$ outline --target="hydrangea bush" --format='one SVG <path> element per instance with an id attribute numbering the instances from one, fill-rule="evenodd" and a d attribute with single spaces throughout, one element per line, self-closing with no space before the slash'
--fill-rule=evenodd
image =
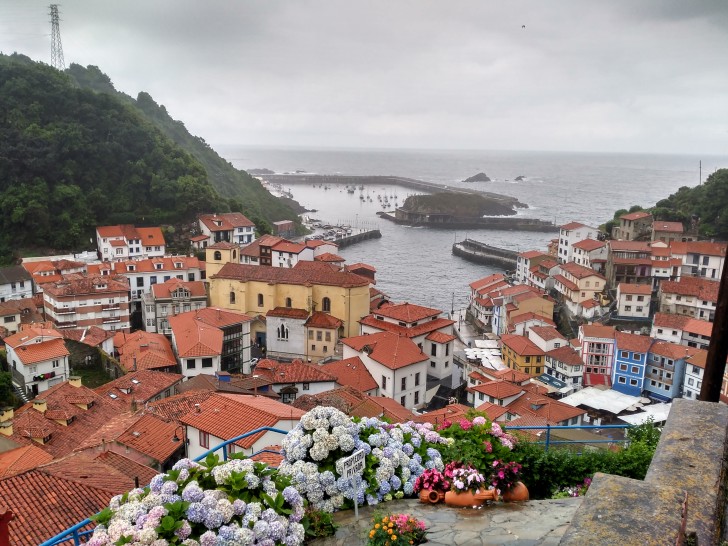
<path id="1" fill-rule="evenodd" d="M 280 472 L 290 476 L 293 484 L 315 509 L 330 512 L 353 503 L 355 497 L 359 504 L 374 504 L 414 494 L 414 484 L 417 478 L 427 468 L 442 470 L 444 466 L 438 447 L 442 447 L 453 441 L 442 437 L 428 424 L 423 425 L 414 423 L 390 424 L 375 418 L 354 420 L 332 407 L 318 407 L 305 414 L 298 425 L 287 435 L 282 444 L 284 459 L 279 468 Z M 342 477 L 343 459 L 359 449 L 364 450 L 366 465 L 360 480 Z"/>
<path id="2" fill-rule="evenodd" d="M 295 546 L 303 543 L 305 531 L 301 521 L 304 515 L 304 501 L 298 490 L 290 485 L 290 480 L 264 464 L 235 456 L 222 464 L 216 455 L 209 455 L 202 464 L 183 458 L 166 474 L 158 474 L 146 489 L 138 489 L 112 498 L 109 507 L 96 516 L 97 526 L 88 544 L 92 546 L 127 544 L 135 546 L 218 546 L 249 545 L 272 546 L 278 545 Z"/>

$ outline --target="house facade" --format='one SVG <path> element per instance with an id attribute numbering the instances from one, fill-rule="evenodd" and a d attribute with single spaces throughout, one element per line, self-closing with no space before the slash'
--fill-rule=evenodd
<path id="1" fill-rule="evenodd" d="M 146 332 L 157 333 L 168 335 L 172 333 L 169 324 L 169 317 L 182 313 L 198 310 L 207 307 L 207 294 L 203 281 L 185 281 L 174 277 L 160 284 L 151 285 L 151 292 L 143 294 L 142 318 Z"/>
<path id="2" fill-rule="evenodd" d="M 69 360 L 70 353 L 67 349 L 60 333 L 56 330 L 40 328 L 26 328 L 4 339 L 7 353 L 7 361 L 15 383 L 19 384 L 29 398 L 33 398 L 51 387 L 68 379 L 70 373 Z"/>
<path id="3" fill-rule="evenodd" d="M 615 339 L 616 343 L 615 350 L 615 360 L 612 379 L 612 388 L 621 393 L 639 397 L 643 391 L 648 355 L 654 339 L 647 336 L 643 336 L 621 332 L 615 332 Z"/>
<path id="4" fill-rule="evenodd" d="M 688 316 L 712 322 L 715 318 L 715 310 L 717 305 L 719 282 L 707 279 L 691 277 L 683 277 L 677 282 L 668 281 L 661 283 L 658 293 L 660 312 Z"/>
<path id="5" fill-rule="evenodd" d="M 95 326 L 111 331 L 121 330 L 128 331 L 130 327 L 129 281 L 125 276 L 116 275 L 69 274 L 59 281 L 45 285 L 43 294 L 46 317 L 58 328 L 80 328 Z"/>
<path id="6" fill-rule="evenodd" d="M 204 248 L 212 244 L 225 241 L 239 245 L 247 245 L 251 243 L 255 240 L 255 227 L 254 223 L 242 214 L 238 212 L 233 212 L 229 213 L 224 213 L 202 214 L 198 216 L 198 224 L 201 234 L 207 236 L 208 240 L 203 240 L 197 244 Z"/>
<path id="7" fill-rule="evenodd" d="M 634 284 L 620 283 L 617 288 L 616 296 L 617 308 L 617 314 L 622 317 L 626 317 L 640 319 L 648 319 L 650 315 L 651 307 L 650 307 L 652 291 L 651 285 L 645 284 Z"/>
<path id="8" fill-rule="evenodd" d="M 144 258 L 161 257 L 165 255 L 166 249 L 163 233 L 159 227 L 136 227 L 132 225 L 97 226 L 96 235 L 98 256 L 103 261 L 131 260 Z"/>
<path id="9" fill-rule="evenodd" d="M 613 327 L 591 324 L 579 326 L 578 341 L 581 347 L 580 352 L 585 368 L 583 386 L 590 386 L 603 385 L 611 386 L 612 369 L 614 361 L 615 349 L 615 331 Z"/>
<path id="10" fill-rule="evenodd" d="M 561 226 L 560 225 L 557 254 L 558 263 L 562 264 L 573 261 L 573 245 L 579 241 L 586 239 L 598 239 L 599 229 L 577 222 L 571 222 Z"/>
<path id="11" fill-rule="evenodd" d="M 619 217 L 619 223 L 612 228 L 612 239 L 629 241 L 632 240 L 645 240 L 651 237 L 653 217 L 650 213 L 643 211 L 638 211 L 630 213 L 624 214 Z"/>
<path id="12" fill-rule="evenodd" d="M 306 338 L 305 323 L 309 316 L 308 310 L 286 307 L 276 307 L 266 314 L 266 353 L 269 358 L 302 358 L 306 353 Z"/>
<path id="13" fill-rule="evenodd" d="M 685 376 L 686 360 L 690 352 L 683 346 L 657 340 L 651 347 L 646 368 L 644 387 L 644 393 L 649 397 L 658 401 L 667 402 L 682 395 Z"/>
<path id="14" fill-rule="evenodd" d="M 26 269 L 19 265 L 0 268 L 0 303 L 7 301 L 32 297 L 34 293 L 32 277 Z"/>

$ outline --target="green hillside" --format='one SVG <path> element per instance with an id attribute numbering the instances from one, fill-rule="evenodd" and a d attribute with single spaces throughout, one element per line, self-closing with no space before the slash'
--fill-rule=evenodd
<path id="1" fill-rule="evenodd" d="M 89 240 L 96 225 L 123 223 L 142 225 L 177 224 L 191 221 L 198 212 L 240 210 L 249 215 L 259 228 L 266 229 L 269 221 L 296 217 L 294 212 L 264 190 L 258 181 L 224 161 L 200 139 L 189 135 L 182 123 L 173 120 L 144 92 L 135 100 L 116 92 L 108 78 L 93 66 L 86 69 L 75 65 L 64 74 L 19 54 L 0 56 L 0 220 L 0 263 L 7 263 L 19 249 L 38 249 L 62 252 L 92 248 Z"/>

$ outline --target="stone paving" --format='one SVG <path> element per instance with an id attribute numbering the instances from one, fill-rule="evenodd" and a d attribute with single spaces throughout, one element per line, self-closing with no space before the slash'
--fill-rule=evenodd
<path id="1" fill-rule="evenodd" d="M 335 513 L 334 519 L 339 527 L 334 537 L 314 540 L 310 544 L 316 546 L 364 546 L 374 513 L 407 513 L 426 522 L 428 530 L 428 546 L 496 546 L 500 545 L 515 546 L 557 546 L 583 498 L 569 498 L 515 503 L 494 503 L 479 509 L 463 509 L 451 508 L 441 504 L 436 505 L 424 504 L 415 499 L 393 502 L 373 507 L 364 507 L 359 510 L 359 521 L 355 519 L 353 509 Z"/>

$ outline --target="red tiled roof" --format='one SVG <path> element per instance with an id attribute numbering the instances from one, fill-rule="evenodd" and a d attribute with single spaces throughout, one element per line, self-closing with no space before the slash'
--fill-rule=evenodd
<path id="1" fill-rule="evenodd" d="M 111 451 L 103 451 L 96 456 L 95 459 L 115 469 L 119 472 L 125 475 L 132 480 L 138 479 L 140 485 L 148 484 L 159 472 L 154 469 L 136 462 L 128 458 L 121 454 Z"/>
<path id="2" fill-rule="evenodd" d="M 419 423 L 430 423 L 434 425 L 441 424 L 446 420 L 453 421 L 464 417 L 467 411 L 472 408 L 458 404 L 453 404 L 442 408 L 426 412 L 416 416 L 412 421 Z"/>
<path id="3" fill-rule="evenodd" d="M 404 326 L 383 320 L 376 319 L 374 316 L 378 314 L 378 310 L 375 310 L 372 315 L 368 315 L 360 320 L 360 324 L 372 327 L 382 331 L 388 331 L 403 336 L 411 338 L 439 330 L 453 325 L 455 321 L 443 318 L 439 318 L 422 322 L 415 326 L 410 327 Z"/>
<path id="4" fill-rule="evenodd" d="M 88 270 L 89 274 L 99 274 L 103 271 L 113 271 L 117 276 L 122 276 L 133 273 L 170 272 L 174 271 L 178 273 L 184 272 L 190 269 L 202 269 L 205 262 L 200 262 L 198 258 L 185 256 L 167 256 L 144 259 L 113 262 L 106 262 L 99 264 L 92 264 L 88 266 Z M 108 279 L 109 275 L 101 275 L 104 279 Z"/>
<path id="5" fill-rule="evenodd" d="M 527 259 L 531 260 L 530 259 L 541 256 L 549 256 L 543 252 L 536 250 L 530 250 L 528 251 L 522 252 L 518 254 L 518 256 Z"/>
<path id="6" fill-rule="evenodd" d="M 63 329 L 60 332 L 64 339 L 80 342 L 92 347 L 98 347 L 106 340 L 114 336 L 114 332 L 105 330 L 97 326 L 90 326 L 90 327 L 78 329 Z"/>
<path id="7" fill-rule="evenodd" d="M 270 467 L 277 468 L 283 460 L 284 458 L 281 452 L 282 448 L 278 445 L 273 445 L 264 447 L 265 451 L 252 456 L 251 458 L 255 461 L 264 463 Z"/>
<path id="8" fill-rule="evenodd" d="M 190 426 L 224 440 L 229 439 L 258 428 L 267 426 L 271 427 L 276 425 L 280 420 L 297 420 L 304 416 L 304 412 L 290 405 L 263 397 L 220 393 L 212 393 L 208 399 L 200 403 L 199 412 L 193 411 L 184 416 L 179 420 L 184 424 Z M 235 444 L 248 449 L 266 432 L 261 432 L 235 442 Z"/>
<path id="9" fill-rule="evenodd" d="M 619 283 L 618 288 L 620 294 L 645 295 L 651 295 L 652 289 L 650 284 L 637 284 Z"/>
<path id="10" fill-rule="evenodd" d="M 144 411 L 161 417 L 167 420 L 174 420 L 178 421 L 182 416 L 194 410 L 196 404 L 200 404 L 211 396 L 213 392 L 209 390 L 190 390 L 155 402 L 151 402 L 145 406 Z"/>
<path id="11" fill-rule="evenodd" d="M 318 255 L 314 257 L 314 261 L 329 263 L 337 263 L 344 262 L 345 258 L 333 253 L 326 252 Z"/>
<path id="12" fill-rule="evenodd" d="M 137 331 L 130 334 L 119 333 L 115 337 L 115 348 L 120 353 L 119 361 L 122 368 L 128 372 L 143 370 L 163 369 L 176 367 L 177 363 L 170 341 L 162 334 Z"/>
<path id="13" fill-rule="evenodd" d="M 584 387 L 593 386 L 604 386 L 611 387 L 611 381 L 609 376 L 603 374 L 591 373 L 585 373 L 583 377 L 583 381 Z"/>
<path id="14" fill-rule="evenodd" d="M 560 229 L 567 230 L 567 231 L 572 230 L 574 230 L 583 227 L 589 227 L 584 224 L 577 222 L 574 221 L 561 226 L 560 225 Z"/>
<path id="15" fill-rule="evenodd" d="M 653 231 L 657 231 L 677 233 L 684 233 L 684 227 L 681 222 L 653 221 Z"/>
<path id="16" fill-rule="evenodd" d="M 549 318 L 539 315 L 533 312 L 527 312 L 518 315 L 510 319 L 510 323 L 514 325 L 530 321 L 535 320 L 541 323 L 541 325 L 546 325 L 554 327 L 556 326 L 555 322 Z"/>
<path id="17" fill-rule="evenodd" d="M 266 316 L 270 317 L 291 318 L 289 319 L 306 320 L 310 314 L 307 310 L 303 309 L 280 307 L 276 307 L 266 313 Z"/>
<path id="18" fill-rule="evenodd" d="M 272 246 L 272 250 L 279 252 L 285 252 L 294 254 L 298 254 L 307 248 L 304 244 L 296 243 L 283 239 Z"/>
<path id="19" fill-rule="evenodd" d="M 679 315 L 671 313 L 661 313 L 657 312 L 653 319 L 653 326 L 668 328 L 679 330 L 683 330 L 690 319 L 690 317 L 683 315 Z"/>
<path id="20" fill-rule="evenodd" d="M 694 354 L 701 349 L 699 349 L 665 341 L 655 341 L 650 350 L 651 353 L 677 360 L 686 358 L 690 355 Z"/>
<path id="21" fill-rule="evenodd" d="M 619 217 L 621 219 L 634 221 L 643 218 L 650 217 L 651 215 L 650 213 L 643 211 L 638 211 L 630 213 L 624 214 Z"/>
<path id="22" fill-rule="evenodd" d="M 339 328 L 343 323 L 341 320 L 327 313 L 316 311 L 311 314 L 304 326 L 311 328 L 334 329 Z"/>
<path id="23" fill-rule="evenodd" d="M 502 344 L 507 346 L 513 350 L 517 354 L 522 356 L 527 355 L 545 355 L 544 351 L 542 350 L 525 336 L 508 334 L 504 334 L 501 338 Z"/>
<path id="24" fill-rule="evenodd" d="M 229 212 L 231 213 L 207 214 L 200 214 L 198 217 L 201 222 L 212 232 L 223 231 L 229 231 L 239 227 L 254 227 L 255 224 L 245 216 L 238 212 Z M 215 221 L 221 222 L 219 226 L 215 224 Z"/>
<path id="25" fill-rule="evenodd" d="M 66 348 L 63 339 L 52 339 L 39 343 L 34 343 L 22 345 L 15 348 L 15 352 L 23 365 L 30 365 L 55 359 L 59 359 L 71 355 Z"/>
<path id="26" fill-rule="evenodd" d="M 516 413 L 522 417 L 533 415 L 546 419 L 550 424 L 554 425 L 570 419 L 576 417 L 586 414 L 586 410 L 581 409 L 539 394 L 527 392 L 508 405 L 509 411 Z"/>
<path id="27" fill-rule="evenodd" d="M 171 439 L 176 436 L 184 441 L 184 431 L 174 422 L 167 422 L 151 414 L 144 414 L 137 421 L 116 439 L 116 441 L 150 457 L 162 465 L 184 445 L 180 442 L 175 442 Z"/>
<path id="28" fill-rule="evenodd" d="M 598 241 L 593 239 L 587 238 L 572 244 L 572 247 L 583 250 L 589 252 L 607 246 L 603 241 Z"/>
<path id="29" fill-rule="evenodd" d="M 603 280 L 606 278 L 594 270 L 590 268 L 581 265 L 574 262 L 568 262 L 560 266 L 562 270 L 567 272 L 577 279 L 581 279 L 590 277 L 595 276 Z"/>
<path id="30" fill-rule="evenodd" d="M 26 471 L 35 468 L 40 465 L 47 463 L 53 460 L 53 456 L 33 444 L 13 449 L 0 453 L 0 480 Z M 2 502 L 0 499 L 0 506 Z"/>
<path id="31" fill-rule="evenodd" d="M 159 394 L 181 382 L 184 376 L 180 374 L 155 371 L 146 369 L 142 369 L 135 372 L 131 372 L 123 376 L 94 389 L 96 393 L 113 399 L 117 404 L 126 408 L 130 408 L 132 399 L 141 405 L 153 399 Z M 112 398 L 111 393 L 117 397 Z"/>
<path id="32" fill-rule="evenodd" d="M 576 350 L 570 346 L 564 346 L 552 350 L 546 353 L 546 356 L 552 359 L 563 363 L 570 366 L 582 366 L 583 364 L 582 358 Z"/>
<path id="33" fill-rule="evenodd" d="M 305 363 L 300 360 L 295 360 L 290 363 L 284 363 L 269 359 L 259 360 L 256 366 L 256 373 L 274 384 L 304 383 L 321 382 L 333 382 L 337 381 L 335 376 L 323 370 L 321 366 Z"/>
<path id="34" fill-rule="evenodd" d="M 173 338 L 176 343 L 178 358 L 211 357 L 222 355 L 223 334 L 222 330 L 196 319 L 195 311 L 169 317 L 169 323 L 173 333 Z"/>
<path id="35" fill-rule="evenodd" d="M 649 254 L 651 250 L 650 242 L 637 241 L 610 240 L 608 243 L 611 250 L 614 251 L 641 252 L 645 252 Z"/>
<path id="36" fill-rule="evenodd" d="M 206 289 L 203 281 L 184 281 L 175 277 L 168 280 L 162 283 L 158 283 L 152 286 L 152 291 L 155 298 L 172 298 L 172 292 L 179 289 L 185 289 L 190 292 L 190 297 L 201 297 L 206 296 Z"/>
<path id="37" fill-rule="evenodd" d="M 710 337 L 712 336 L 714 325 L 713 323 L 708 321 L 692 318 L 690 318 L 686 324 L 684 330 L 689 333 L 694 334 Z"/>
<path id="38" fill-rule="evenodd" d="M 719 282 L 701 278 L 693 277 L 683 277 L 678 281 L 663 281 L 660 285 L 660 291 L 664 294 L 675 294 L 685 296 L 694 296 L 701 300 L 707 301 L 715 303 L 718 299 Z"/>
<path id="39" fill-rule="evenodd" d="M 378 309 L 376 314 L 395 320 L 410 323 L 416 322 L 440 315 L 441 311 L 437 309 L 404 302 L 405 303 L 388 303 L 382 306 Z"/>
<path id="40" fill-rule="evenodd" d="M 629 351 L 639 353 L 646 353 L 650 350 L 653 340 L 651 337 L 617 331 L 615 335 L 617 351 Z"/>
<path id="41" fill-rule="evenodd" d="M 615 329 L 610 326 L 606 326 L 595 324 L 585 324 L 580 326 L 584 337 L 610 339 L 615 339 Z"/>
<path id="42" fill-rule="evenodd" d="M 46 294 L 57 297 L 105 294 L 104 295 L 123 293 L 124 297 L 129 290 L 129 280 L 125 277 L 121 275 L 110 276 L 96 275 L 91 275 L 75 273 L 73 274 L 65 275 L 63 279 L 59 281 L 45 285 L 43 289 Z"/>
<path id="43" fill-rule="evenodd" d="M 389 332 L 379 332 L 374 334 L 351 337 L 342 340 L 344 344 L 359 352 L 367 352 L 370 358 L 390 369 L 394 370 L 428 360 L 428 358 L 411 339 Z"/>
<path id="44" fill-rule="evenodd" d="M 504 369 L 484 372 L 486 376 L 489 376 L 496 380 L 504 380 L 519 385 L 525 382 L 530 382 L 531 377 L 529 374 L 513 369 L 508 368 Z"/>
<path id="45" fill-rule="evenodd" d="M 365 263 L 359 262 L 345 266 L 345 270 L 350 271 L 354 271 L 358 269 L 362 269 L 374 273 L 377 271 L 375 267 Z"/>
<path id="46" fill-rule="evenodd" d="M 445 344 L 458 338 L 454 335 L 448 334 L 438 331 L 434 331 L 427 335 L 425 339 L 436 343 Z"/>
<path id="47" fill-rule="evenodd" d="M 529 330 L 538 336 L 545 341 L 550 341 L 556 339 L 560 339 L 565 341 L 566 339 L 555 327 L 551 326 L 533 326 Z"/>
<path id="48" fill-rule="evenodd" d="M 382 409 L 382 415 L 394 422 L 406 422 L 412 420 L 415 416 L 411 411 L 407 409 L 394 399 L 383 396 L 368 396 L 367 400 L 374 403 Z"/>
<path id="49" fill-rule="evenodd" d="M 213 280 L 217 278 L 236 280 L 243 282 L 252 281 L 265 282 L 275 284 L 287 284 L 302 285 L 313 284 L 344 287 L 353 287 L 368 286 L 369 280 L 355 274 L 341 271 L 329 264 L 318 262 L 300 261 L 292 268 L 267 268 L 253 265 L 228 263 L 223 266 L 217 275 L 212 276 Z"/>
<path id="50" fill-rule="evenodd" d="M 55 339 L 61 339 L 62 335 L 59 331 L 51 328 L 44 328 L 31 326 L 22 329 L 18 332 L 4 339 L 4 343 L 9 346 L 14 348 L 18 347 L 22 344 L 40 337 L 44 341 Z"/>
<path id="51" fill-rule="evenodd" d="M 505 281 L 505 278 L 503 274 L 497 273 L 498 274 L 493 274 L 481 279 L 475 281 L 469 284 L 470 288 L 473 290 L 477 290 L 485 286 Z"/>
<path id="52" fill-rule="evenodd" d="M 706 364 L 707 358 L 707 350 L 701 349 L 697 349 L 695 353 L 691 355 L 687 358 L 686 362 L 704 369 Z"/>
<path id="53" fill-rule="evenodd" d="M 366 392 L 370 390 L 378 389 L 378 385 L 369 371 L 358 356 L 328 363 L 322 366 L 323 370 L 335 377 L 338 384 L 344 386 L 350 386 L 362 392 Z"/>
<path id="54" fill-rule="evenodd" d="M 523 392 L 523 388 L 519 385 L 503 380 L 496 380 L 466 388 L 470 392 L 476 392 L 484 394 L 495 399 L 504 399 L 518 395 Z"/>
<path id="55" fill-rule="evenodd" d="M 487 401 L 475 407 L 475 410 L 479 412 L 485 413 L 488 418 L 492 421 L 494 421 L 509 411 L 506 406 L 501 406 Z"/>

